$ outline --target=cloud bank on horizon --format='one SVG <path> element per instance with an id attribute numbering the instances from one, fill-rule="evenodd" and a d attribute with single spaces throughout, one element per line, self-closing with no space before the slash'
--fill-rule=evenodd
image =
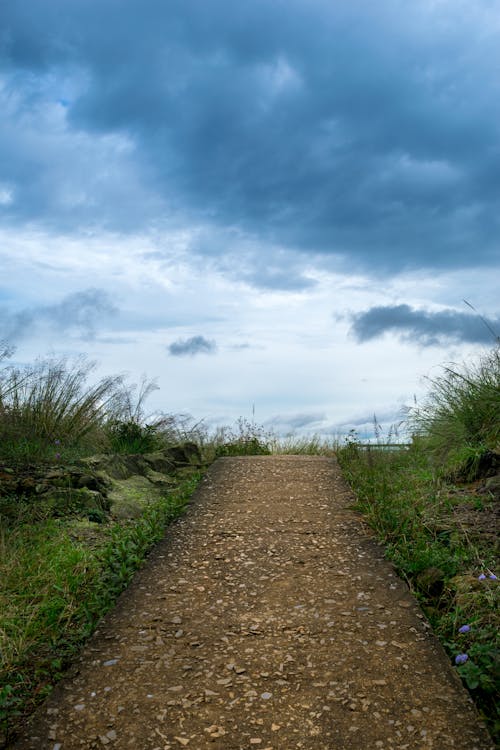
<path id="1" fill-rule="evenodd" d="M 0 254 L 2 258 L 0 339 L 34 349 L 36 343 L 57 346 L 90 348 L 112 368 L 152 368 L 203 412 L 237 413 L 243 399 L 262 402 L 266 420 L 299 429 L 340 423 L 350 415 L 391 412 L 389 391 L 444 357 L 478 351 L 500 327 L 497 281 L 500 262 L 500 79 L 500 18 L 497 2 L 454 0 L 383 0 L 373 5 L 350 0 L 255 0 L 198 2 L 194 0 L 41 0 L 35 3 L 3 0 L 0 4 Z M 464 296 L 474 302 L 488 325 L 460 307 Z"/>

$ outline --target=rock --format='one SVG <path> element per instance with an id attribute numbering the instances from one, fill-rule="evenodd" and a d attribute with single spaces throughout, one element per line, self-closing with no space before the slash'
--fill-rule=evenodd
<path id="1" fill-rule="evenodd" d="M 113 489 L 108 495 L 111 511 L 116 518 L 123 519 L 127 519 L 140 518 L 146 504 L 158 496 L 158 489 L 153 486 L 146 477 L 137 475 L 124 480 L 114 482 Z"/>
<path id="2" fill-rule="evenodd" d="M 207 733 L 208 733 L 211 738 L 218 738 L 223 736 L 227 733 L 226 732 L 223 727 L 216 725 L 212 725 L 208 727 L 203 730 Z"/>
<path id="3" fill-rule="evenodd" d="M 134 475 L 143 475 L 149 468 L 142 455 L 138 454 L 129 455 L 123 454 L 105 454 L 107 455 L 97 456 L 81 459 L 80 463 L 92 471 L 92 473 L 104 471 L 107 475 L 113 479 L 127 479 Z"/>
<path id="4" fill-rule="evenodd" d="M 103 484 L 102 480 L 98 477 L 94 475 L 87 475 L 83 474 L 75 478 L 75 483 L 76 487 L 81 488 L 85 488 L 94 491 L 101 492 L 103 488 Z"/>
<path id="5" fill-rule="evenodd" d="M 166 489 L 170 489 L 174 485 L 176 484 L 176 480 L 172 477 L 167 476 L 164 474 L 153 470 L 149 470 L 145 475 L 148 480 L 157 487 Z"/>
<path id="6" fill-rule="evenodd" d="M 175 468 L 175 462 L 171 456 L 164 453 L 166 452 L 159 451 L 143 455 L 144 460 L 148 466 L 153 472 L 165 474 L 171 473 Z"/>
<path id="7" fill-rule="evenodd" d="M 196 443 L 187 441 L 189 442 L 170 447 L 166 452 L 176 464 L 183 465 L 195 464 L 201 462 L 201 456 L 199 448 Z"/>
<path id="8" fill-rule="evenodd" d="M 98 492 L 83 488 L 79 489 L 71 488 L 54 488 L 49 490 L 40 498 L 40 503 L 44 509 L 49 511 L 55 516 L 67 515 L 71 513 L 82 513 L 86 515 L 93 512 L 100 516 L 109 510 L 109 499 Z"/>

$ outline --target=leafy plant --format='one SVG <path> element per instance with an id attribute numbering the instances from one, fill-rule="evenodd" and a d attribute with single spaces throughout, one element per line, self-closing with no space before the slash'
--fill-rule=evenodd
<path id="1" fill-rule="evenodd" d="M 112 452 L 133 454 L 136 453 L 147 453 L 158 449 L 163 446 L 163 442 L 158 432 L 158 428 L 153 425 L 142 425 L 133 421 L 114 421 L 107 424 L 107 434 Z"/>

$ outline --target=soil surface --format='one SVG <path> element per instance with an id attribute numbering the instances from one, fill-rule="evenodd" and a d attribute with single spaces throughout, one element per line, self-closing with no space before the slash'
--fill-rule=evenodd
<path id="1" fill-rule="evenodd" d="M 405 583 L 399 579 L 359 515 L 349 508 L 353 500 L 334 459 L 299 456 L 222 458 L 213 465 L 195 495 L 187 514 L 173 525 L 89 643 L 71 675 L 61 682 L 13 748 L 26 749 L 74 750 L 84 748 L 227 750 L 334 750 L 443 749 L 490 750 L 493 746 L 473 705 Z"/>

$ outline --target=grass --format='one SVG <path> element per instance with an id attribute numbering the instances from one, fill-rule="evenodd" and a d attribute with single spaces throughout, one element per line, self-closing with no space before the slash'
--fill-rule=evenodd
<path id="1" fill-rule="evenodd" d="M 191 438 L 196 432 L 197 425 L 192 426 L 188 416 L 159 413 L 148 414 L 145 410 L 145 401 L 157 387 L 155 382 L 143 378 L 140 384 L 126 384 L 122 376 L 104 377 L 92 383 L 96 364 L 83 357 L 72 360 L 51 358 L 38 360 L 35 364 L 22 367 L 4 365 L 0 372 L 0 464 L 9 467 L 21 468 L 40 463 L 68 462 L 97 452 L 142 453 L 154 451 Z M 14 353 L 0 343 L 0 362 Z"/>
<path id="2" fill-rule="evenodd" d="M 306 436 L 306 437 L 292 433 L 280 438 L 274 437 L 271 443 L 272 452 L 276 454 L 307 455 L 315 455 L 334 456 L 337 443 L 335 439 L 329 439 L 319 435 Z"/>
<path id="3" fill-rule="evenodd" d="M 87 381 L 95 366 L 82 358 L 75 361 L 45 359 L 25 367 L 4 367 L 0 374 L 0 460 L 5 464 L 18 466 L 38 462 L 55 460 L 59 456 L 63 445 L 67 457 L 82 455 L 105 445 L 103 426 L 107 413 L 108 405 L 112 403 L 122 379 L 116 377 L 105 378 L 93 385 L 88 385 Z"/>
<path id="4" fill-rule="evenodd" d="M 214 434 L 202 436 L 202 452 L 208 463 L 219 457 L 253 455 L 269 455 L 271 451 L 271 443 L 272 435 L 264 427 L 240 417 L 234 426 L 218 428 Z"/>
<path id="5" fill-rule="evenodd" d="M 473 479 L 481 473 L 481 465 L 488 454 L 500 448 L 500 348 L 498 346 L 477 361 L 460 366 L 454 365 L 444 367 L 441 376 L 431 381 L 427 398 L 422 406 L 411 410 L 409 422 L 414 434 L 422 437 L 427 451 L 432 458 L 437 470 L 466 479 Z"/>
<path id="6" fill-rule="evenodd" d="M 90 545 L 75 532 L 74 518 L 30 518 L 26 510 L 21 522 L 0 528 L 0 726 L 8 735 L 23 717 L 44 697 L 95 628 L 102 615 L 109 609 L 141 564 L 154 543 L 164 536 L 166 525 L 183 510 L 200 478 L 198 473 L 181 482 L 177 488 L 148 505 L 139 520 L 86 525 L 92 531 Z"/>

